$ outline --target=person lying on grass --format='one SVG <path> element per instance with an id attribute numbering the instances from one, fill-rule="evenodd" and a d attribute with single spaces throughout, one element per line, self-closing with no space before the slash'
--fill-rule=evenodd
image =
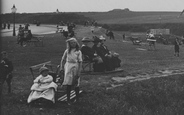
<path id="1" fill-rule="evenodd" d="M 28 98 L 27 102 L 29 103 L 35 100 L 40 99 L 44 99 L 52 101 L 54 104 L 55 102 L 55 92 L 57 89 L 57 84 L 53 82 L 53 77 L 48 74 L 49 72 L 48 68 L 46 67 L 41 67 L 39 71 L 40 73 L 40 75 L 33 81 L 34 83 L 31 88 L 31 92 Z"/>

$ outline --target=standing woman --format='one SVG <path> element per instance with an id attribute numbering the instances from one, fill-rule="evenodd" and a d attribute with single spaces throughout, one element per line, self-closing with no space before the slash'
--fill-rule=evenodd
<path id="1" fill-rule="evenodd" d="M 174 55 L 178 57 L 179 57 L 179 38 L 176 38 L 174 44 L 175 54 Z"/>
<path id="2" fill-rule="evenodd" d="M 64 78 L 63 85 L 67 86 L 66 90 L 67 94 L 67 102 L 69 106 L 71 104 L 70 100 L 70 96 L 71 88 L 74 87 L 76 95 L 76 101 L 79 101 L 79 87 L 80 79 L 80 75 L 82 64 L 82 54 L 80 50 L 79 49 L 79 44 L 75 38 L 71 38 L 66 41 L 67 45 L 67 48 L 64 53 L 61 60 L 60 71 L 64 70 Z"/>

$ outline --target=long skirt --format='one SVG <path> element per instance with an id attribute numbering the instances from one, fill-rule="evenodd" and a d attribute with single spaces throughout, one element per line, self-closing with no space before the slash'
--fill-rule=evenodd
<path id="1" fill-rule="evenodd" d="M 54 103 L 55 103 L 55 99 L 54 96 L 55 98 L 55 93 L 54 88 L 51 88 L 47 89 L 43 91 L 31 91 L 31 92 L 28 98 L 27 102 L 29 103 L 35 100 L 42 98 L 52 101 Z"/>
<path id="2" fill-rule="evenodd" d="M 75 79 L 75 78 L 77 74 L 78 69 L 79 67 L 78 68 L 79 64 L 77 63 L 72 63 L 66 62 L 64 69 L 65 67 L 65 73 L 64 78 L 63 85 L 72 85 L 79 86 L 80 82 L 80 78 L 78 79 Z M 78 84 L 73 84 L 76 83 Z M 75 81 L 77 80 L 77 82 Z"/>

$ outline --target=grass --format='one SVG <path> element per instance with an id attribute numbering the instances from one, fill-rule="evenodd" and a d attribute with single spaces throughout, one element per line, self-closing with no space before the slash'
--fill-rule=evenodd
<path id="1" fill-rule="evenodd" d="M 116 11 L 112 12 L 90 12 L 84 13 L 86 12 L 79 13 L 77 14 L 82 14 L 87 17 L 89 17 L 96 20 L 98 23 L 105 24 L 137 24 L 154 23 L 158 23 L 156 24 L 163 23 L 183 23 L 183 19 L 184 17 L 182 16 L 178 18 L 180 12 L 133 12 L 135 11 L 131 12 Z M 160 18 L 161 16 L 161 20 Z"/>
<path id="2" fill-rule="evenodd" d="M 139 47 L 147 49 L 147 45 L 137 46 L 131 44 L 133 43 L 127 43 L 121 42 L 121 37 L 116 34 L 116 40 L 109 40 L 107 39 L 106 43 L 110 49 L 119 53 L 122 61 L 122 67 L 125 71 L 121 73 L 117 73 L 102 75 L 81 75 L 81 88 L 84 92 L 81 96 L 79 103 L 68 106 L 64 103 L 58 102 L 54 105 L 40 109 L 40 107 L 35 107 L 29 106 L 26 102 L 28 96 L 30 92 L 30 88 L 33 80 L 29 68 L 30 66 L 51 60 L 54 65 L 59 64 L 64 50 L 65 50 L 65 40 L 59 33 L 55 34 L 45 35 L 44 42 L 44 47 L 27 46 L 23 48 L 16 44 L 16 38 L 12 37 L 3 37 L 2 40 L 3 41 L 2 48 L 8 52 L 9 52 L 9 58 L 12 60 L 15 67 L 12 87 L 13 93 L 7 95 L 7 87 L 4 83 L 3 96 L 2 115 L 123 115 L 180 115 L 184 114 L 184 100 L 183 96 L 184 88 L 184 80 L 183 75 L 170 76 L 166 78 L 160 78 L 147 80 L 138 82 L 128 83 L 125 82 L 123 86 L 115 88 L 111 90 L 106 90 L 106 87 L 110 86 L 110 84 L 114 82 L 110 78 L 117 76 L 121 76 L 128 74 L 135 75 L 141 73 L 149 73 L 157 71 L 161 69 L 172 68 L 178 68 L 182 67 L 183 57 L 183 51 L 180 57 L 173 57 L 173 46 L 157 44 L 157 51 L 140 51 L 135 49 Z M 88 32 L 86 27 L 84 28 L 78 27 L 78 29 L 76 30 L 78 38 L 82 38 L 84 36 L 89 36 L 92 34 Z M 105 31 L 103 30 L 99 31 L 95 31 L 95 34 L 100 35 Z M 183 48 L 181 45 L 181 52 Z M 58 93 L 57 97 L 60 95 Z"/>

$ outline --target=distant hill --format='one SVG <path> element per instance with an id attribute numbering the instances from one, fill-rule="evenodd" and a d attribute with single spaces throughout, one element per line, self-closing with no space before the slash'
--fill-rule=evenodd
<path id="1" fill-rule="evenodd" d="M 15 18 L 16 18 L 15 21 L 17 23 L 33 23 L 35 20 L 45 24 L 57 24 L 61 21 L 65 22 L 65 23 L 69 22 L 73 22 L 77 24 L 82 24 L 87 20 L 92 20 L 88 17 L 85 17 L 84 15 L 73 13 L 21 13 L 23 14 L 16 13 Z M 1 14 L 0 17 L 1 15 L 1 20 L 2 22 L 6 22 L 10 21 L 12 24 L 13 20 L 13 15 L 9 13 L 7 14 Z"/>
<path id="2" fill-rule="evenodd" d="M 182 16 L 178 17 L 180 14 L 180 12 L 138 12 L 132 11 L 127 8 L 123 9 L 114 9 L 107 12 L 83 12 L 63 13 L 30 13 L 16 14 L 16 22 L 30 22 L 34 20 L 38 20 L 42 22 L 43 23 L 58 23 L 60 20 L 67 21 L 83 22 L 87 20 L 95 20 L 100 24 L 144 24 L 167 23 L 184 23 L 184 13 Z M 8 21 L 12 22 L 13 18 L 12 14 L 0 14 L 2 22 L 7 21 Z"/>
<path id="3" fill-rule="evenodd" d="M 184 15 L 180 16 L 182 17 L 178 17 L 180 14 L 180 12 L 139 12 L 131 11 L 128 9 L 116 9 L 106 12 L 89 12 L 77 13 L 93 19 L 97 21 L 98 23 L 103 24 L 137 24 L 154 23 L 184 23 Z"/>
<path id="4" fill-rule="evenodd" d="M 166 28 L 171 30 L 172 34 L 180 35 L 184 35 L 184 14 L 179 17 L 180 13 L 181 12 L 138 12 L 132 11 L 127 8 L 123 9 L 114 9 L 107 12 L 81 12 L 51 13 L 30 13 L 16 14 L 16 23 L 33 23 L 34 20 L 40 21 L 41 23 L 50 24 L 57 24 L 61 21 L 66 22 L 73 22 L 77 24 L 84 24 L 84 22 L 89 21 L 96 20 L 97 24 L 107 29 L 109 29 L 119 31 L 124 31 L 141 32 L 145 32 L 149 30 L 149 29 L 160 28 Z M 1 21 L 4 22 L 9 22 L 7 21 L 13 22 L 13 18 L 12 14 L 1 14 Z"/>
<path id="5" fill-rule="evenodd" d="M 123 9 L 114 9 L 107 12 L 121 12 L 119 11 L 123 12 L 121 11 L 125 12 L 127 12 L 131 11 L 127 8 Z"/>

